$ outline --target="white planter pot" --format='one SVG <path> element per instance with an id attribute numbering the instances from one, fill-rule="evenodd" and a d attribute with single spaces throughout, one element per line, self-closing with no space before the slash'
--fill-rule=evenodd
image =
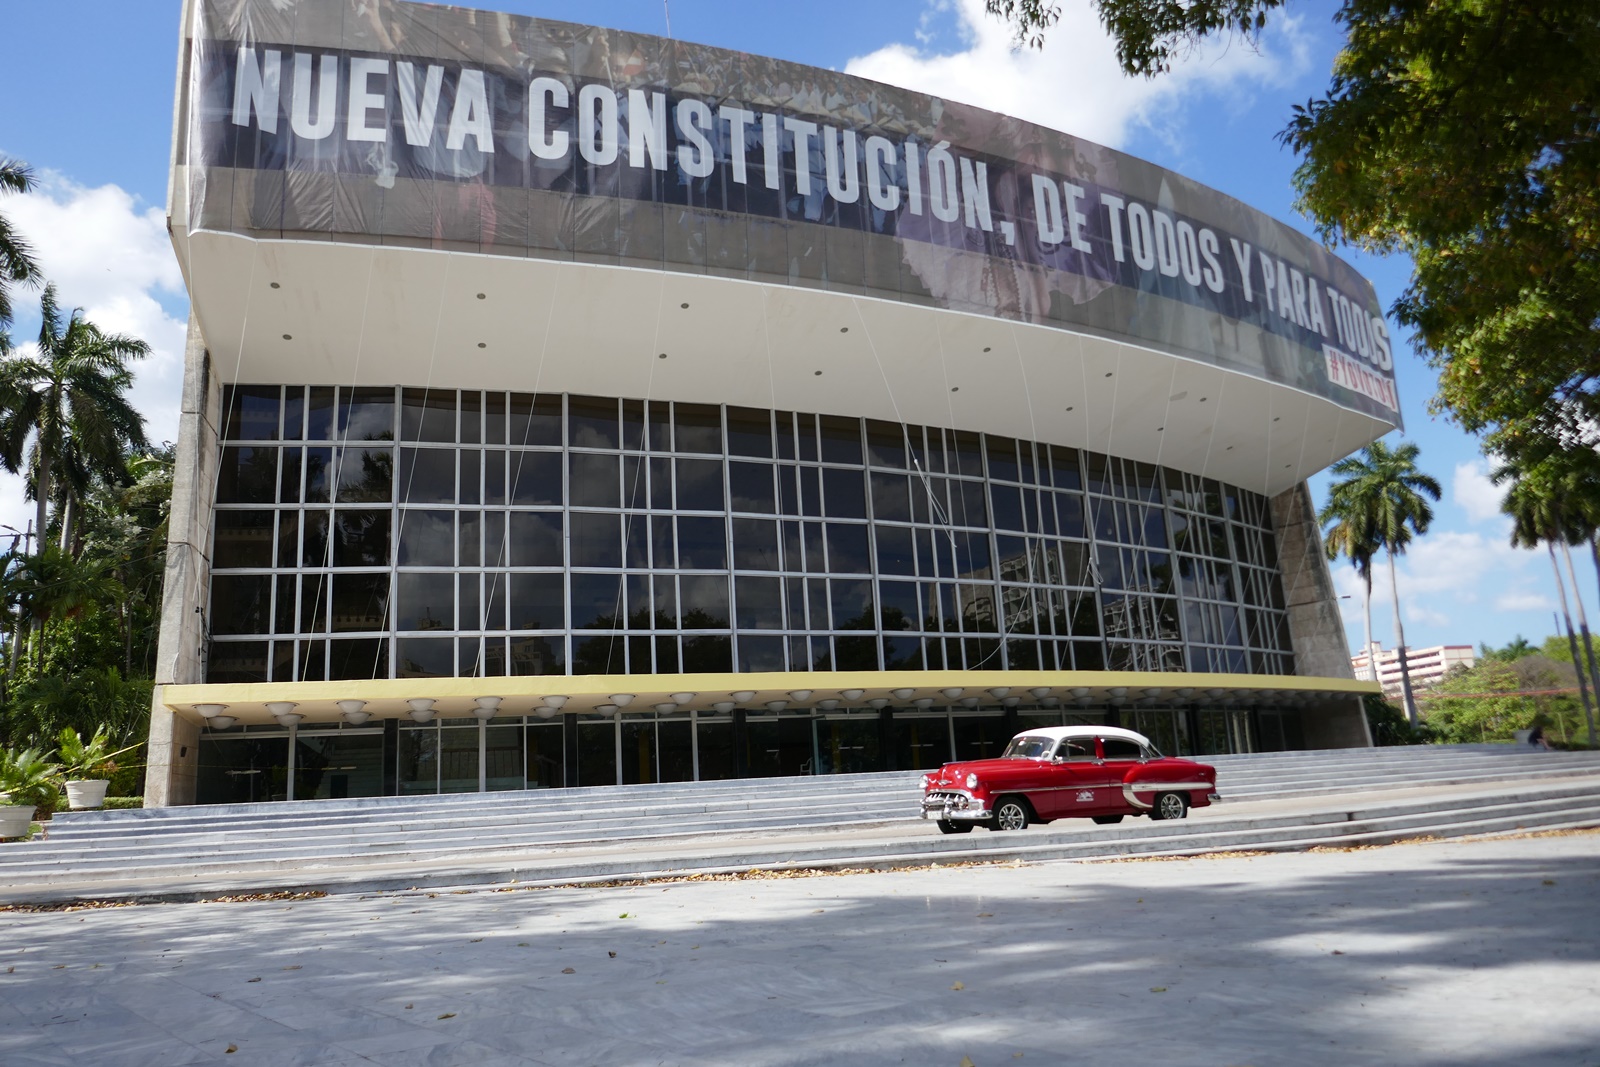
<path id="1" fill-rule="evenodd" d="M 21 838 L 27 835 L 34 811 L 32 806 L 5 805 L 0 807 L 0 839 L 11 838 Z"/>
<path id="2" fill-rule="evenodd" d="M 66 782 L 66 791 L 70 809 L 75 810 L 97 809 L 103 806 L 110 780 L 79 780 Z"/>

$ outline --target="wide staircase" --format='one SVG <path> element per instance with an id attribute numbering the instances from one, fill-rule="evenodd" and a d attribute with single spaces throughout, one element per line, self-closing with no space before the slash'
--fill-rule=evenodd
<path id="1" fill-rule="evenodd" d="M 0 903 L 38 903 L 78 899 L 179 899 L 278 889 L 353 891 L 507 883 L 552 883 L 786 867 L 882 866 L 981 859 L 1102 858 L 1133 854 L 1180 854 L 1231 849 L 1277 849 L 1600 825 L 1600 753 L 1542 752 L 1517 746 L 1485 745 L 1318 751 L 1211 757 L 1223 803 L 1181 822 L 1126 821 L 1115 827 L 1071 819 L 1017 833 L 944 837 L 917 817 L 918 772 L 178 808 L 62 814 L 51 822 L 46 840 L 0 845 Z"/>

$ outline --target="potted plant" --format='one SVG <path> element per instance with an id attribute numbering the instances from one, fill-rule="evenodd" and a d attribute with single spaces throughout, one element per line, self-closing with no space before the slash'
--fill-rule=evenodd
<path id="1" fill-rule="evenodd" d="M 59 794 L 55 782 L 59 769 L 43 752 L 31 749 L 0 749 L 0 839 L 26 837 L 30 825 L 39 809 L 49 811 L 53 808 Z"/>
<path id="2" fill-rule="evenodd" d="M 86 743 L 74 728 L 65 728 L 60 732 L 58 753 L 60 771 L 71 810 L 95 809 L 103 806 L 110 776 L 116 771 L 115 757 L 131 750 L 132 746 L 114 752 L 109 751 L 110 731 L 101 725 Z"/>

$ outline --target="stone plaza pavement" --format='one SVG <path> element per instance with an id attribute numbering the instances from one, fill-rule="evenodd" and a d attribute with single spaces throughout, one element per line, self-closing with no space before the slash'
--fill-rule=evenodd
<path id="1" fill-rule="evenodd" d="M 1600 833 L 1405 844 L 1372 849 L 1142 861 L 925 868 L 841 875 L 491 892 L 436 891 L 299 900 L 170 904 L 44 913 L 0 912 L 0 1063 L 172 1067 L 183 1064 L 355 1065 L 920 1064 L 1334 1065 L 1600 1065 Z"/>

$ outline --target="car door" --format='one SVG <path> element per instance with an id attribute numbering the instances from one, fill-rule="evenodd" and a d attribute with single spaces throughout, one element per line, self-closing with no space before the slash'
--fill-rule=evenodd
<path id="1" fill-rule="evenodd" d="M 1144 752 L 1137 742 L 1125 738 L 1111 737 L 1098 737 L 1097 741 L 1102 759 L 1099 765 L 1100 779 L 1096 784 L 1096 798 L 1100 811 L 1107 813 L 1135 813 L 1140 810 L 1129 805 L 1123 792 L 1123 782 L 1142 763 Z"/>
<path id="2" fill-rule="evenodd" d="M 1065 738 L 1060 741 L 1048 766 L 1048 788 L 1040 791 L 1037 797 L 1029 797 L 1041 818 L 1052 819 L 1089 814 L 1096 800 L 1095 778 L 1098 768 L 1093 738 Z"/>

